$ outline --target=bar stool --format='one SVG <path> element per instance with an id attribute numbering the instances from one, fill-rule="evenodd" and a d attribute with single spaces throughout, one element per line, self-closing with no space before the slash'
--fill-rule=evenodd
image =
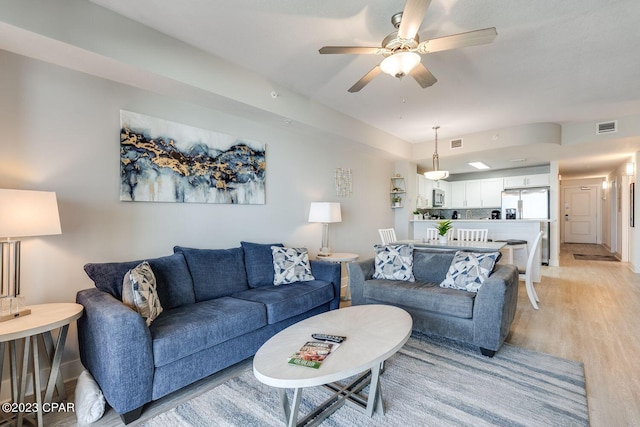
<path id="1" fill-rule="evenodd" d="M 521 250 L 524 254 L 524 259 L 526 260 L 528 255 L 527 250 L 527 241 L 525 240 L 514 239 L 506 240 L 507 244 L 503 247 L 503 251 L 505 251 L 506 258 L 504 261 L 508 264 L 514 264 L 514 251 Z M 518 268 L 518 269 L 520 273 L 520 268 Z"/>

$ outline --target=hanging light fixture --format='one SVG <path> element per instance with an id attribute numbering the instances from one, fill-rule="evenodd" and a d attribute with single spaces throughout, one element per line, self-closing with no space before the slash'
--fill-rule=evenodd
<path id="1" fill-rule="evenodd" d="M 439 158 L 437 149 L 438 145 L 438 132 L 439 126 L 434 126 L 433 128 L 435 131 L 435 151 L 433 155 L 433 170 L 428 172 L 424 172 L 424 176 L 428 179 L 436 181 L 447 178 L 449 176 L 449 172 L 444 170 L 439 170 Z"/>
<path id="2" fill-rule="evenodd" d="M 402 51 L 391 55 L 386 58 L 380 63 L 380 67 L 383 72 L 392 76 L 399 78 L 409 74 L 412 69 L 421 61 L 420 55 L 414 52 Z"/>

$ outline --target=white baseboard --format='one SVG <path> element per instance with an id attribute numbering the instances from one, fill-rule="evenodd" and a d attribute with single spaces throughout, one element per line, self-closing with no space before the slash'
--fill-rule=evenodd
<path id="1" fill-rule="evenodd" d="M 79 358 L 74 360 L 62 363 L 61 368 L 65 384 L 71 381 L 75 381 L 84 369 Z M 11 380 L 9 375 L 7 378 L 2 380 L 0 398 L 0 402 L 7 402 L 11 401 Z M 48 377 L 51 369 L 47 367 L 40 370 L 41 386 L 43 392 L 46 387 L 46 380 Z M 27 388 L 26 395 L 29 396 L 33 395 L 33 380 L 31 372 L 29 372 L 27 380 Z M 6 358 L 4 365 L 9 367 L 8 358 Z M 21 357 L 18 356 L 18 364 L 21 365 Z M 18 376 L 20 372 L 20 366 L 18 366 Z M 10 372 L 7 368 L 6 372 Z"/>

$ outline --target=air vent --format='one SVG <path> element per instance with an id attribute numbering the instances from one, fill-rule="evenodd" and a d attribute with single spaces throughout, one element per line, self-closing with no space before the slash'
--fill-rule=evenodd
<path id="1" fill-rule="evenodd" d="M 605 122 L 597 123 L 596 132 L 597 135 L 612 133 L 618 132 L 617 131 L 617 121 L 608 121 L 610 122 Z"/>
<path id="2" fill-rule="evenodd" d="M 458 139 L 450 140 L 450 149 L 459 149 L 463 147 L 463 139 L 462 138 Z"/>

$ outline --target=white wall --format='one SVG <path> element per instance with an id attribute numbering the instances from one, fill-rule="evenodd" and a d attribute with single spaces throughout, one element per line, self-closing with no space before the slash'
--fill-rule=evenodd
<path id="1" fill-rule="evenodd" d="M 377 228 L 391 224 L 393 217 L 389 204 L 389 178 L 394 171 L 394 161 L 389 154 L 293 123 L 267 119 L 256 121 L 123 85 L 0 50 L 0 130 L 0 188 L 47 190 L 57 192 L 63 235 L 24 239 L 22 249 L 22 288 L 28 304 L 75 301 L 76 291 L 93 286 L 83 270 L 84 263 L 139 259 L 171 254 L 174 245 L 208 248 L 238 247 L 240 240 L 263 242 L 281 241 L 288 245 L 306 246 L 314 256 L 321 244 L 321 224 L 307 224 L 309 202 L 325 200 L 342 202 L 343 223 L 330 225 L 333 251 L 355 252 L 364 257 L 373 255 L 372 245 L 378 241 Z M 266 205 L 228 205 L 119 202 L 119 112 L 120 108 L 190 125 L 260 141 L 266 144 L 267 167 L 266 180 Z M 351 167 L 353 176 L 353 196 L 346 198 L 335 197 L 333 170 L 339 167 Z M 68 377 L 76 374 L 78 354 L 76 329 L 71 327 L 65 358 Z"/>

